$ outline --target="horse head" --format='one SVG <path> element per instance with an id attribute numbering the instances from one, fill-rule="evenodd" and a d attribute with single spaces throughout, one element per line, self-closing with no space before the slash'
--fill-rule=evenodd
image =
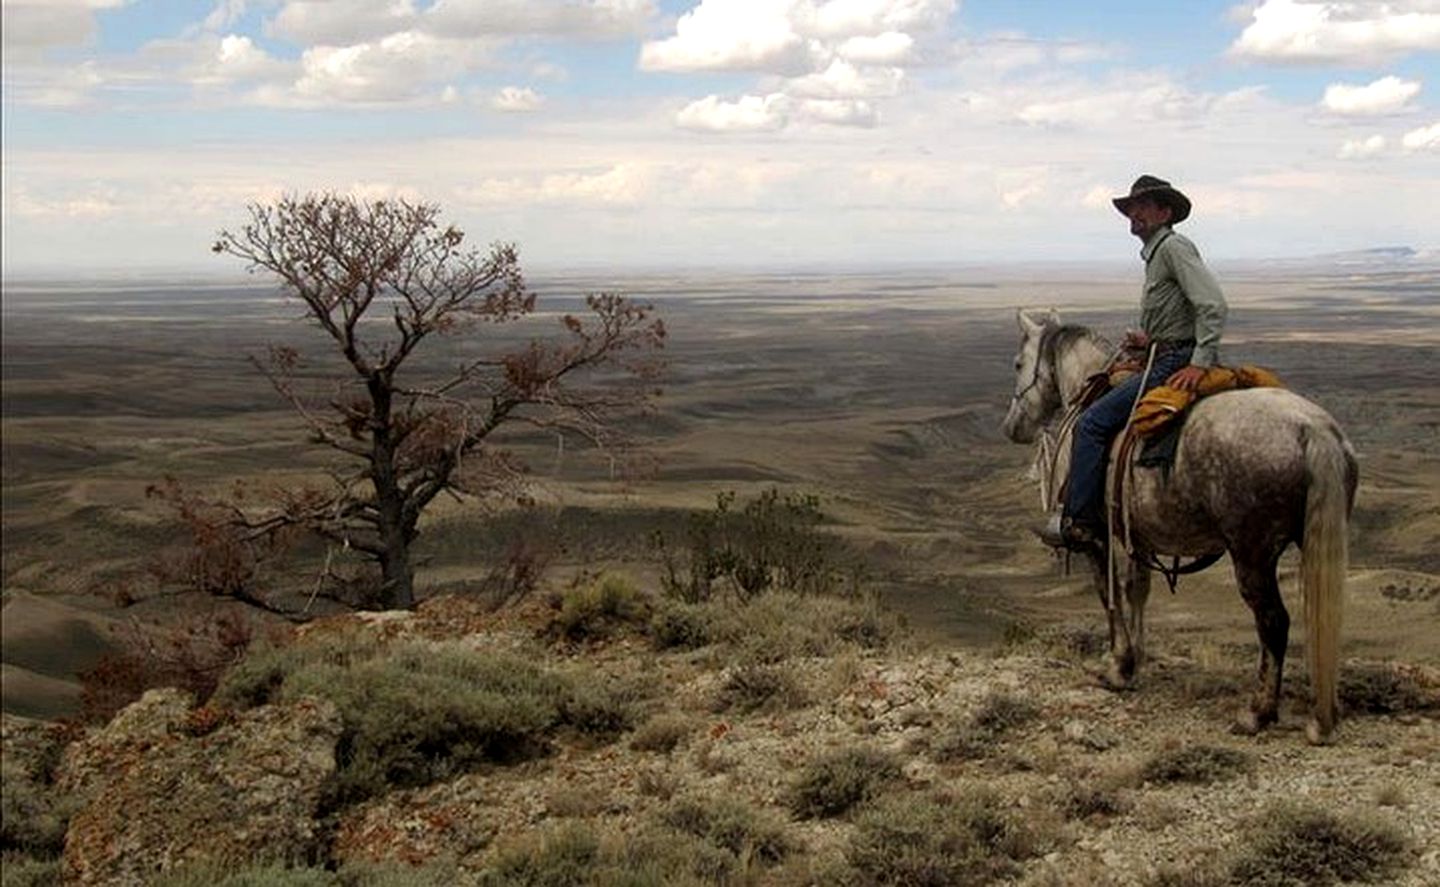
<path id="1" fill-rule="evenodd" d="M 1040 429 L 1060 405 L 1060 391 L 1054 364 L 1054 355 L 1042 347 L 1046 334 L 1060 328 L 1060 317 L 1054 309 L 1034 310 L 1018 309 L 1017 318 L 1022 337 L 1014 362 L 1016 376 L 1015 389 L 1001 429 L 1007 438 L 1016 443 L 1033 443 Z"/>

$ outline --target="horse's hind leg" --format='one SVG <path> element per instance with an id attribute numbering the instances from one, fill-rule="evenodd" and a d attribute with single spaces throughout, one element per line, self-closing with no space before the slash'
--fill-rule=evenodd
<path id="1" fill-rule="evenodd" d="M 1252 558 L 1232 552 L 1235 574 L 1241 595 L 1253 611 L 1260 643 L 1259 682 L 1248 711 L 1241 713 L 1236 724 L 1237 732 L 1252 734 L 1277 721 L 1290 619 L 1281 596 L 1276 574 L 1277 555 Z"/>
<path id="2" fill-rule="evenodd" d="M 1131 558 L 1128 562 L 1128 568 L 1125 590 L 1130 609 L 1127 614 L 1130 628 L 1130 638 L 1134 655 L 1134 665 L 1136 669 L 1143 666 L 1147 657 L 1145 635 L 1145 614 L 1151 587 L 1152 573 L 1150 567 L 1141 561 Z"/>

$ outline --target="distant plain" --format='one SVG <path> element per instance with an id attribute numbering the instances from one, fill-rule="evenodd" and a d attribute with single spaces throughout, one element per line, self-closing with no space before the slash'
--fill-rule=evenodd
<path id="1" fill-rule="evenodd" d="M 866 555 L 868 584 L 934 644 L 988 644 L 1018 623 L 1100 624 L 1101 614 L 1081 575 L 1065 577 L 1027 528 L 1040 519 L 1037 489 L 1025 477 L 1032 450 L 1006 442 L 998 430 L 1014 380 L 1015 307 L 1056 306 L 1065 318 L 1116 336 L 1132 321 L 1139 271 L 1125 268 L 971 269 L 849 274 L 626 274 L 535 278 L 540 310 L 532 321 L 446 342 L 426 359 L 440 368 L 489 346 L 557 333 L 556 316 L 577 309 L 586 290 L 618 290 L 654 304 L 670 329 L 664 395 L 634 429 L 647 439 L 648 471 L 617 475 L 606 460 L 532 432 L 507 442 L 532 469 L 558 553 L 550 575 L 559 581 L 581 569 L 622 568 L 652 583 L 656 566 L 649 533 L 730 490 L 744 499 L 770 487 L 817 495 L 833 529 Z M 120 609 L 106 592 L 178 533 L 144 489 L 169 475 L 197 488 L 223 488 L 238 478 L 276 485 L 319 474 L 326 459 L 246 359 L 275 341 L 297 345 L 323 364 L 324 344 L 271 285 L 190 282 L 73 283 L 9 281 L 3 296 L 3 681 L 5 710 L 48 717 L 75 705 L 75 672 L 92 664 L 130 620 L 166 617 L 199 601 L 168 599 Z M 1279 267 L 1220 270 L 1232 308 L 1223 357 L 1266 366 L 1338 417 L 1360 453 L 1362 478 L 1352 529 L 1346 655 L 1440 664 L 1440 384 L 1440 273 L 1433 269 Z M 507 517 L 473 503 L 443 502 L 421 526 L 421 592 L 460 589 L 495 566 Z M 1202 638 L 1236 662 L 1249 657 L 1253 625 L 1225 564 L 1183 582 L 1173 598 L 1157 583 L 1151 611 L 1156 633 Z M 1298 622 L 1291 557 L 1282 583 Z"/>

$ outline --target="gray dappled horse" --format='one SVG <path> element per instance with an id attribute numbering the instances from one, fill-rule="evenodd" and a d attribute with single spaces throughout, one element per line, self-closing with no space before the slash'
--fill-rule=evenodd
<path id="1" fill-rule="evenodd" d="M 1301 581 L 1307 630 L 1306 649 L 1314 705 L 1306 736 L 1315 744 L 1329 740 L 1337 719 L 1337 665 L 1347 551 L 1347 525 L 1358 477 L 1354 451 L 1332 416 L 1311 402 L 1285 389 L 1259 388 L 1215 394 L 1200 401 L 1189 411 L 1167 480 L 1158 469 L 1131 468 L 1127 474 L 1128 549 L 1112 536 L 1113 572 L 1103 554 L 1091 554 L 1098 590 L 1110 614 L 1111 654 L 1106 680 L 1113 687 L 1128 686 L 1144 656 L 1144 610 L 1150 587 L 1151 555 L 1194 557 L 1229 552 L 1241 595 L 1253 611 L 1260 643 L 1259 687 L 1235 730 L 1253 734 L 1277 719 L 1290 620 L 1277 583 L 1277 561 L 1292 541 L 1301 548 Z M 1017 384 L 1002 430 L 1017 444 L 1035 441 L 1091 376 L 1104 368 L 1113 351 L 1104 339 L 1082 326 L 1062 326 L 1056 312 L 1018 311 L 1022 340 L 1015 362 Z M 1068 438 L 1047 442 L 1060 457 L 1062 478 L 1071 443 Z M 1047 508 L 1059 499 L 1052 482 Z"/>

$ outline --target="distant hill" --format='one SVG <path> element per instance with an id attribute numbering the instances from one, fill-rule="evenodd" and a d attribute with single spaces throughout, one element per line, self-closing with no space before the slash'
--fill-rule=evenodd
<path id="1" fill-rule="evenodd" d="M 1282 271 L 1290 273 L 1300 270 L 1322 273 L 1343 273 L 1428 272 L 1440 269 L 1440 247 L 1417 248 L 1406 245 L 1395 245 L 1281 258 L 1241 261 L 1236 265 L 1259 271 Z"/>
<path id="2" fill-rule="evenodd" d="M 1364 265 L 1402 263 L 1407 263 L 1421 256 L 1420 252 L 1409 246 L 1389 246 L 1322 254 L 1314 257 L 1313 260 L 1329 264 L 1359 264 Z"/>

